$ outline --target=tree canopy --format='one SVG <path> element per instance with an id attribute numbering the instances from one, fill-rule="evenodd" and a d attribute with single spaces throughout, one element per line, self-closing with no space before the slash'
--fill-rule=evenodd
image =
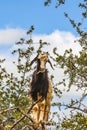
<path id="1" fill-rule="evenodd" d="M 82 20 L 77 23 L 68 16 L 70 15 L 64 12 L 65 18 L 67 18 L 71 24 L 73 28 L 77 31 L 79 35 L 79 38 L 74 41 L 79 43 L 81 47 L 81 52 L 80 50 L 79 55 L 73 54 L 72 48 L 68 49 L 70 50 L 65 50 L 65 51 L 62 56 L 58 53 L 57 48 L 53 48 L 53 55 L 48 54 L 54 64 L 54 68 L 60 68 L 64 70 L 64 74 L 65 76 L 62 80 L 62 81 L 55 83 L 54 79 L 54 75 L 51 74 L 51 79 L 53 82 L 54 95 L 55 97 L 55 94 L 58 99 L 62 97 L 66 90 L 67 94 L 74 86 L 77 92 L 82 91 L 80 99 L 71 99 L 69 103 L 66 104 L 65 102 L 61 103 L 62 102 L 56 101 L 52 102 L 52 107 L 58 107 L 59 111 L 62 111 L 62 108 L 65 109 L 69 110 L 69 117 L 63 114 L 63 118 L 61 118 L 61 117 L 57 111 L 51 113 L 51 116 L 48 122 L 45 123 L 46 127 L 47 130 L 54 128 L 58 130 L 58 129 L 62 129 L 67 130 L 67 129 L 74 130 L 72 129 L 78 130 L 87 129 L 87 104 L 84 103 L 87 99 L 87 29 L 83 29 L 83 23 L 86 18 L 87 18 L 87 0 L 82 1 L 84 2 L 78 2 L 78 8 L 82 8 L 82 17 L 84 20 Z M 31 76 L 33 71 L 35 68 L 35 66 L 30 67 L 30 63 L 32 56 L 32 54 L 36 54 L 42 51 L 43 46 L 50 46 L 45 40 L 45 42 L 40 39 L 38 42 L 38 47 L 39 48 L 35 49 L 35 44 L 32 38 L 31 34 L 32 34 L 34 30 L 34 26 L 31 26 L 29 30 L 26 35 L 28 35 L 29 39 L 20 38 L 20 40 L 16 43 L 17 49 L 12 52 L 13 55 L 17 55 L 17 60 L 12 62 L 15 66 L 17 71 L 16 75 L 13 73 L 9 73 L 3 65 L 6 59 L 0 59 L 0 130 L 27 130 L 27 129 L 31 130 L 35 130 L 34 122 L 32 118 L 31 117 L 32 108 L 35 103 L 33 105 L 29 95 L 30 87 Z M 66 0 L 58 0 L 56 5 L 56 9 L 57 8 L 62 5 L 65 4 Z M 52 1 L 48 0 L 44 2 L 45 6 L 50 5 Z M 65 88 L 65 91 L 64 91 L 59 88 L 60 84 L 61 85 Z M 47 126 L 51 126 L 50 128 Z M 39 130 L 39 128 L 36 129 Z"/>

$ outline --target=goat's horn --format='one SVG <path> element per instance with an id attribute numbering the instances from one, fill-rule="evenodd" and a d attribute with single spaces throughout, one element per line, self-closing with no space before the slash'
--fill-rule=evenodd
<path id="1" fill-rule="evenodd" d="M 54 70 L 54 69 L 50 60 L 48 58 L 48 62 L 53 70 Z"/>
<path id="2" fill-rule="evenodd" d="M 30 66 L 37 60 L 37 56 L 31 61 Z"/>

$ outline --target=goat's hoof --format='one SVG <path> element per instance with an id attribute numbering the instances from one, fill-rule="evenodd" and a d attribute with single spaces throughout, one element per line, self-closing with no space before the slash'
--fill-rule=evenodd
<path id="1" fill-rule="evenodd" d="M 39 122 L 35 122 L 37 123 L 34 123 L 34 127 L 37 128 L 39 126 Z"/>

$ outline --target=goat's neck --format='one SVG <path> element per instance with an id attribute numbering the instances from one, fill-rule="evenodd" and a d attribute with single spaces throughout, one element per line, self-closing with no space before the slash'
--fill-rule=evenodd
<path id="1" fill-rule="evenodd" d="M 48 74 L 46 69 L 44 72 L 37 72 L 37 80 L 43 81 L 43 80 L 47 81 L 48 79 Z"/>
<path id="2" fill-rule="evenodd" d="M 47 74 L 47 69 L 43 70 L 44 71 L 40 70 L 37 70 L 37 74 L 43 73 L 42 74 L 46 72 Z"/>
<path id="3" fill-rule="evenodd" d="M 39 70 L 38 72 L 37 70 L 37 74 L 46 72 L 44 71 Z"/>

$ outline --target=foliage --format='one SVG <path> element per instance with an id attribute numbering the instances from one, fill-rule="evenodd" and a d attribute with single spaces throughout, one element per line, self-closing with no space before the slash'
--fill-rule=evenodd
<path id="1" fill-rule="evenodd" d="M 70 118 L 65 117 L 67 118 L 64 118 L 63 123 L 62 121 L 62 126 L 64 129 L 65 130 L 70 129 L 71 130 L 75 129 L 76 130 L 86 130 L 87 128 L 87 117 L 80 113 L 78 113 L 76 114 L 73 115 L 72 113 Z"/>

